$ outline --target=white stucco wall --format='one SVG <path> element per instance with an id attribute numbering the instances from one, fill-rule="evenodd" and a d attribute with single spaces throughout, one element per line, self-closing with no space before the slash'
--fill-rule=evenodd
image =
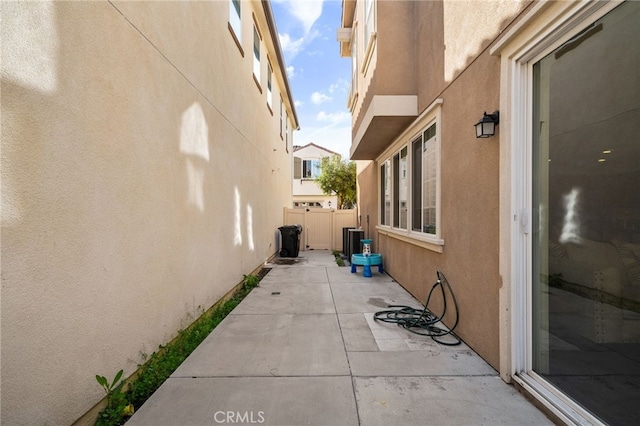
<path id="1" fill-rule="evenodd" d="M 279 134 L 278 104 L 272 116 L 266 105 L 266 64 L 268 28 L 263 27 L 263 93 L 259 91 L 252 78 L 252 6 L 260 23 L 265 21 L 260 3 L 243 3 L 243 58 L 228 29 L 228 2 L 99 2 L 2 2 L 2 287 L 1 300 L 2 424 L 70 424 L 104 396 L 94 377 L 97 373 L 112 378 L 120 368 L 129 376 L 137 367 L 143 353 L 151 353 L 174 336 L 276 251 L 277 228 L 282 224 L 282 207 L 291 205 L 291 155 Z M 283 76 L 274 79 L 274 102 L 283 90 Z M 272 51 L 271 64 L 278 68 Z"/>
<path id="2" fill-rule="evenodd" d="M 337 196 L 324 194 L 322 190 L 315 180 L 305 179 L 297 179 L 293 178 L 293 202 L 320 202 L 324 208 L 337 208 Z M 323 158 L 338 154 L 311 143 L 295 150 L 294 157 L 300 158 L 302 161 L 307 160 L 322 160 Z"/>

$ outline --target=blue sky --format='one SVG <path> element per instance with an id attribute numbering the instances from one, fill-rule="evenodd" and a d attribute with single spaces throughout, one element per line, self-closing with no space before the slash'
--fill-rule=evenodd
<path id="1" fill-rule="evenodd" d="M 339 44 L 336 39 L 341 20 L 342 1 L 338 0 L 271 0 L 281 46 L 284 54 L 290 86 L 292 90 L 301 129 L 294 133 L 294 145 L 305 145 L 311 142 L 337 152 L 347 159 L 351 141 L 351 116 L 346 104 L 350 83 L 351 59 L 339 56 Z"/>

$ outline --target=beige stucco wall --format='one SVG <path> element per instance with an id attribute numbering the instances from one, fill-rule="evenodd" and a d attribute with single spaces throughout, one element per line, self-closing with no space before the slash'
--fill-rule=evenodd
<path id="1" fill-rule="evenodd" d="M 282 223 L 282 208 L 291 204 L 291 156 L 279 134 L 279 117 L 271 114 L 252 77 L 252 21 L 250 3 L 243 3 L 243 57 L 228 31 L 228 2 L 20 2 L 2 3 L 2 424 L 70 424 L 104 396 L 95 379 L 96 374 L 112 377 L 120 369 L 132 374 L 143 353 L 152 353 L 275 252 L 277 229 Z M 274 102 L 279 99 L 281 84 L 274 84 Z"/>
<path id="2" fill-rule="evenodd" d="M 378 223 L 378 191 L 373 189 L 377 188 L 378 183 L 377 164 L 373 161 L 357 161 L 357 202 L 358 214 L 361 219 L 361 227 L 369 232 L 369 236 L 375 235 L 375 227 Z M 369 217 L 369 230 L 366 229 L 367 225 L 367 214 Z"/>
<path id="3" fill-rule="evenodd" d="M 441 253 L 376 232 L 374 242 L 385 259 L 385 269 L 423 303 L 435 279 L 437 269 L 445 273 L 453 288 L 460 308 L 460 322 L 456 331 L 469 345 L 499 371 L 500 366 L 499 293 L 502 284 L 499 272 L 499 187 L 500 127 L 496 136 L 488 139 L 476 139 L 473 126 L 482 116 L 483 111 L 492 112 L 499 109 L 500 77 L 499 59 L 489 55 L 488 48 L 502 30 L 507 27 L 530 2 L 526 1 L 495 1 L 489 2 L 415 2 L 416 30 L 415 53 L 416 57 L 418 105 L 420 114 L 438 98 L 442 99 L 441 114 L 441 168 L 440 195 L 441 199 L 440 236 L 444 241 Z M 360 198 L 366 202 L 359 206 L 361 211 L 379 209 L 379 164 L 410 140 L 417 128 L 388 143 L 394 148 L 382 154 L 373 167 L 361 171 L 358 177 Z M 392 58 L 387 54 L 387 62 L 378 51 L 376 77 L 384 74 L 378 70 Z M 402 79 L 403 75 L 397 72 L 393 78 Z M 436 312 L 440 305 L 436 300 L 433 307 Z M 453 316 L 448 316 L 448 324 L 453 323 Z"/>

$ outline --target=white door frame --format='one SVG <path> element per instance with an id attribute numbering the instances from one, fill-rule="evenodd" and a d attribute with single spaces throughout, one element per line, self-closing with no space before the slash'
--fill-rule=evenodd
<path id="1" fill-rule="evenodd" d="M 501 56 L 501 86 L 500 91 L 501 131 L 500 186 L 501 200 L 500 273 L 508 283 L 500 291 L 501 375 L 506 381 L 514 380 L 553 413 L 568 424 L 601 424 L 600 421 L 532 370 L 532 241 L 531 237 L 532 187 L 532 72 L 533 64 L 623 2 L 569 1 L 557 2 L 541 1 L 533 5 L 529 12 L 498 40 L 491 49 L 491 54 Z"/>

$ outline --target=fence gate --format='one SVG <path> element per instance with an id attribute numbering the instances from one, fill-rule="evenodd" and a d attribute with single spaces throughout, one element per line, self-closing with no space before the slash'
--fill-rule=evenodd
<path id="1" fill-rule="evenodd" d="M 304 245 L 304 250 L 315 249 L 331 249 L 332 241 L 332 211 L 329 209 L 308 209 L 306 212 L 304 228 L 304 232 L 306 233 L 306 241 L 301 239 L 301 246 Z"/>
<path id="2" fill-rule="evenodd" d="M 302 233 L 300 236 L 300 250 L 324 249 L 329 250 L 342 250 L 342 227 L 357 227 L 357 213 L 355 209 L 345 210 L 339 210 L 316 208 L 294 209 L 284 208 L 284 225 L 302 225 Z"/>

